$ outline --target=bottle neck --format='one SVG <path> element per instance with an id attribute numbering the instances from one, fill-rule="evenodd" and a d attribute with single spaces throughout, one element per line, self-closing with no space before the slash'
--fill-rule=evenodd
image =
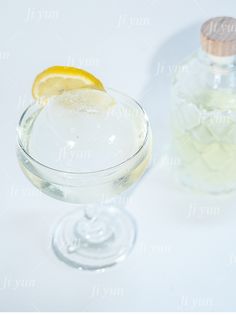
<path id="1" fill-rule="evenodd" d="M 217 56 L 209 54 L 202 49 L 200 47 L 198 54 L 200 60 L 206 64 L 215 68 L 223 69 L 228 70 L 232 69 L 236 70 L 236 55 L 226 56 Z"/>

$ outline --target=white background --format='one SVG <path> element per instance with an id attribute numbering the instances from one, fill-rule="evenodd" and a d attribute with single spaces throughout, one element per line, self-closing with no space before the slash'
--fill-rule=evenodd
<path id="1" fill-rule="evenodd" d="M 164 153 L 168 137 L 169 86 L 170 74 L 174 71 L 176 63 L 199 46 L 199 27 L 206 19 L 219 15 L 236 16 L 236 2 L 228 0 L 147 0 L 25 1 L 0 0 L 0 140 L 1 145 L 0 168 L 0 311 L 178 311 L 183 310 L 196 311 L 203 310 L 236 311 L 236 221 L 235 196 L 211 197 L 186 192 L 176 185 L 169 175 L 175 162 Z M 15 152 L 16 125 L 21 113 L 31 100 L 31 86 L 35 75 L 43 69 L 54 64 L 78 66 L 91 71 L 107 85 L 123 91 L 139 100 L 147 111 L 153 127 L 154 141 L 154 162 L 152 167 L 134 191 L 127 205 L 128 209 L 137 220 L 139 231 L 136 247 L 126 261 L 104 272 L 85 272 L 70 268 L 57 260 L 50 248 L 50 234 L 54 223 L 66 212 L 72 210 L 74 206 L 52 199 L 35 189 L 22 174 L 17 164 Z"/>

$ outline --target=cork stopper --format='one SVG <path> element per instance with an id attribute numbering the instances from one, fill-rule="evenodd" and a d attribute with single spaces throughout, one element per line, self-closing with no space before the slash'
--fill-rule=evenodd
<path id="1" fill-rule="evenodd" d="M 203 50 L 210 54 L 217 56 L 229 56 L 236 55 L 236 19 L 231 17 L 216 17 L 206 21 L 201 28 L 201 45 Z"/>

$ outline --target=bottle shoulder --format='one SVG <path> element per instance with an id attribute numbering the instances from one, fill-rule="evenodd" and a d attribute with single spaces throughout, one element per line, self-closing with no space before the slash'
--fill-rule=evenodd
<path id="1" fill-rule="evenodd" d="M 199 92 L 206 89 L 235 92 L 236 88 L 236 67 L 228 65 L 223 65 L 213 61 L 208 60 L 204 60 L 198 52 L 196 52 L 191 55 L 183 60 L 176 69 L 178 69 L 172 77 L 172 84 L 173 88 L 178 89 L 184 91 L 189 94 Z"/>

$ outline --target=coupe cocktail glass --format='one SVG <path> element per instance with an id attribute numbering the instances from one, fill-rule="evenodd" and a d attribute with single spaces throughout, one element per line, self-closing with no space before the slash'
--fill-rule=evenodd
<path id="1" fill-rule="evenodd" d="M 28 179 L 40 190 L 50 196 L 67 202 L 79 204 L 77 210 L 61 219 L 54 232 L 52 239 L 53 250 L 60 259 L 69 265 L 79 268 L 93 270 L 111 266 L 124 259 L 133 247 L 136 237 L 136 227 L 133 219 L 124 209 L 120 209 L 116 204 L 114 197 L 126 190 L 142 176 L 149 163 L 151 156 L 151 132 L 147 116 L 141 107 L 136 101 L 125 95 L 109 88 L 106 92 L 113 97 L 116 103 L 113 109 L 104 112 L 88 111 L 84 108 L 73 106 L 60 106 L 62 96 L 56 97 L 45 106 L 36 101 L 28 107 L 22 115 L 18 127 L 18 137 L 17 154 L 20 167 Z"/>

